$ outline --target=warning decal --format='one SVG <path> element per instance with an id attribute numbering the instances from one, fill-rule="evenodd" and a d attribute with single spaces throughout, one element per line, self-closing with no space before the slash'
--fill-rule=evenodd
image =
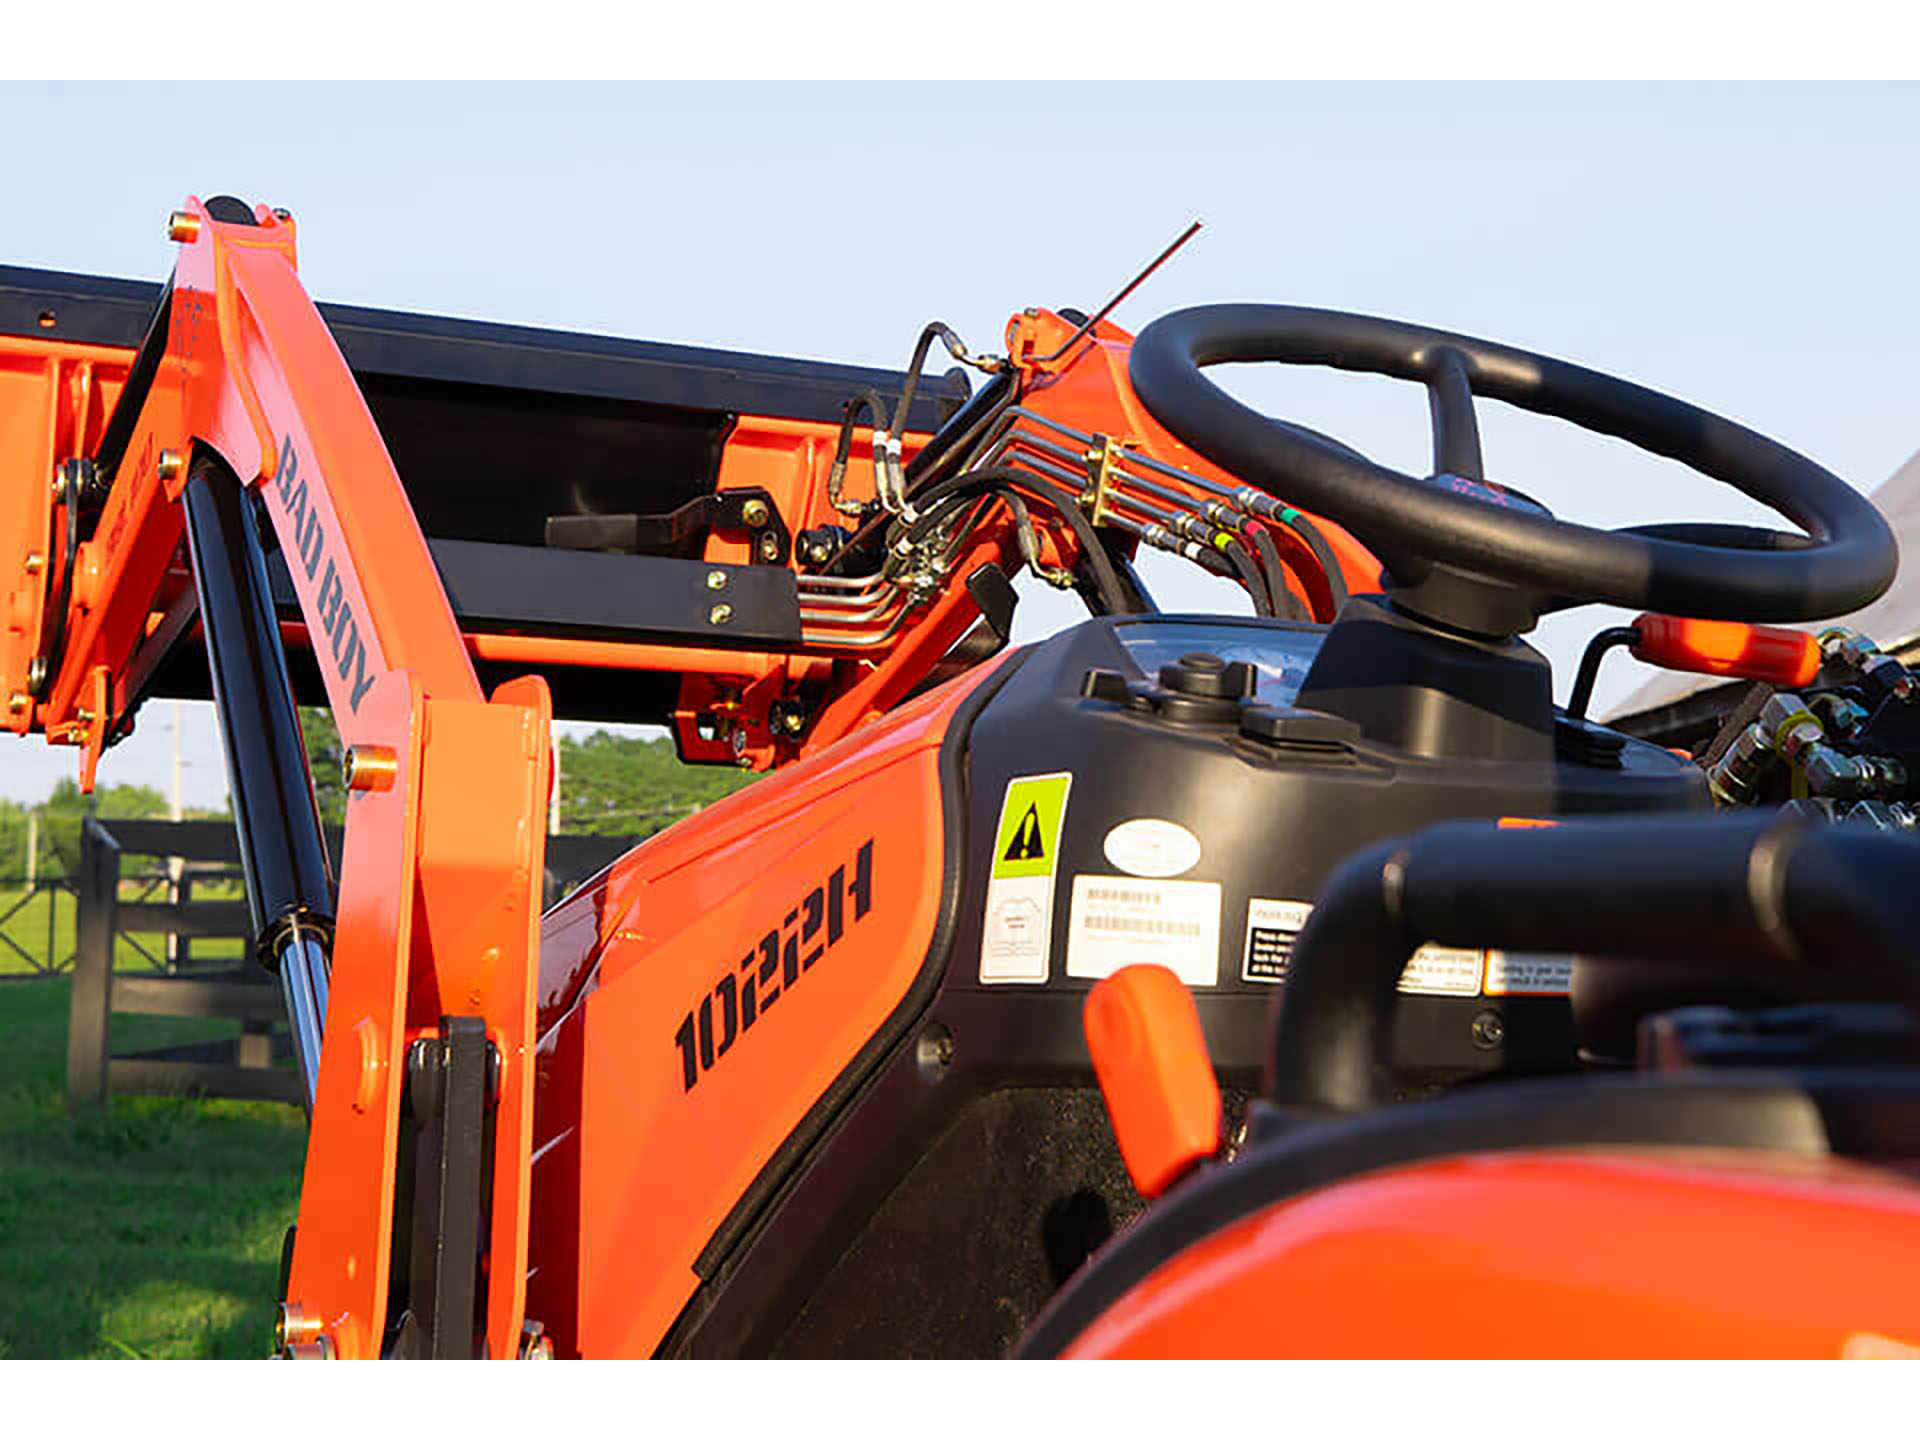
<path id="1" fill-rule="evenodd" d="M 1054 875 L 1060 834 L 1072 777 L 1071 772 L 1011 779 L 1001 806 L 990 878 L 995 879 Z"/>
<path id="2" fill-rule="evenodd" d="M 1049 977 L 1055 875 L 1072 773 L 1062 772 L 1014 779 L 1008 782 L 997 822 L 987 891 L 979 971 L 983 983 L 1044 983 Z"/>
<path id="3" fill-rule="evenodd" d="M 1188 986 L 1211 986 L 1217 982 L 1222 886 L 1217 882 L 1140 879 L 1125 876 L 1079 875 L 1074 877 L 1068 935 L 1067 974 L 1076 977 L 1101 979 L 1132 963 L 1153 963 L 1169 968 Z"/>
<path id="4" fill-rule="evenodd" d="M 1314 908 L 1307 902 L 1255 899 L 1250 900 L 1241 977 L 1245 981 L 1280 983 L 1287 979 L 1294 942 Z"/>
<path id="5" fill-rule="evenodd" d="M 1510 954 L 1502 951 L 1461 948 L 1428 943 L 1420 947 L 1410 958 L 1396 987 L 1401 994 L 1436 996 L 1565 995 L 1570 992 L 1572 961 L 1569 956 Z M 1288 978 L 1294 946 L 1313 910 L 1311 902 L 1254 898 L 1249 903 L 1241 977 L 1250 982 L 1281 984 Z"/>
<path id="6" fill-rule="evenodd" d="M 1570 996 L 1574 957 L 1568 955 L 1506 952 L 1489 950 L 1484 991 L 1488 996 Z"/>

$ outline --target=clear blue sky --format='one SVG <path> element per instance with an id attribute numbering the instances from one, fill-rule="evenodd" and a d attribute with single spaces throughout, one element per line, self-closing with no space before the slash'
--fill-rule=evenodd
<path id="1" fill-rule="evenodd" d="M 1870 490 L 1920 446 L 1920 86 L 1908 85 L 1288 85 L 548 85 L 0 86 L 4 133 L 43 137 L 9 153 L 2 262 L 159 279 L 172 262 L 162 220 L 184 194 L 226 192 L 290 207 L 300 218 L 304 280 L 323 299 L 767 352 L 898 366 L 924 320 L 937 316 L 991 349 L 1009 312 L 1031 303 L 1092 306 L 1197 213 L 1209 229 L 1115 317 L 1135 328 L 1176 306 L 1218 300 L 1269 300 L 1377 312 L 1505 340 L 1634 378 L 1753 425 Z M 1742 498 L 1675 467 L 1537 418 L 1486 406 L 1488 472 L 1591 524 L 1758 515 Z M 1409 469 L 1426 464 L 1425 397 L 1415 388 L 1326 372 L 1268 369 L 1236 377 L 1238 392 Z M 34 800 L 72 768 L 72 753 L 0 740 L 0 794 Z M 167 783 L 167 706 L 101 765 L 102 779 Z M 189 709 L 188 803 L 216 803 L 225 779 L 209 711 Z M 1563 676 L 1604 611 L 1553 619 L 1535 636 Z M 1156 566 L 1164 600 L 1219 606 L 1218 591 Z M 1021 612 L 1029 636 L 1075 618 L 1045 595 Z M 1602 680 L 1599 709 L 1644 677 L 1624 658 Z"/>

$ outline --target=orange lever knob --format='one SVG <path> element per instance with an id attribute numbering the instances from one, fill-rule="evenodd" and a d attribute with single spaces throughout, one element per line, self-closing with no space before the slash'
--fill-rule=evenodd
<path id="1" fill-rule="evenodd" d="M 1167 968 L 1133 964 L 1100 981 L 1089 994 L 1082 1016 L 1089 1049 L 1122 1157 L 1137 1190 L 1148 1199 L 1157 1196 L 1196 1163 L 1218 1151 L 1222 1108 L 1219 1090 L 1194 1003 L 1184 983 Z"/>
<path id="2" fill-rule="evenodd" d="M 1805 632 L 1769 626 L 1684 618 L 1649 613 L 1640 615 L 1632 624 L 1639 638 L 1629 647 L 1636 658 L 1666 668 L 1696 673 L 1736 676 L 1794 689 L 1811 683 L 1819 671 L 1822 657 L 1816 637 Z"/>

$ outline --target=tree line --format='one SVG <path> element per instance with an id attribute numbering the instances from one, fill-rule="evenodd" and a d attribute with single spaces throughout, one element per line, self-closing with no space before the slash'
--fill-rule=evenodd
<path id="1" fill-rule="evenodd" d="M 753 776 L 723 767 L 683 765 L 669 739 L 637 739 L 600 731 L 582 740 L 562 736 L 560 745 L 562 832 L 646 837 L 744 786 Z M 104 819 L 166 818 L 170 812 L 167 798 L 150 785 L 102 784 L 88 797 L 71 777 L 61 779 L 46 800 L 31 806 L 0 798 L 0 879 L 17 882 L 30 872 L 45 875 L 78 873 L 81 823 L 90 812 Z M 344 751 L 329 713 L 307 708 L 300 715 L 323 825 L 343 825 L 346 795 L 340 770 Z M 231 818 L 231 809 L 185 811 L 186 818 Z M 32 865 L 28 856 L 30 837 L 38 848 Z"/>

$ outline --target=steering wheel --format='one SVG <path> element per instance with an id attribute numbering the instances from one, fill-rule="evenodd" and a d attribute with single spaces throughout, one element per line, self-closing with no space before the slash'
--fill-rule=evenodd
<path id="1" fill-rule="evenodd" d="M 1831 472 L 1779 444 L 1699 408 L 1629 382 L 1523 350 L 1388 319 L 1291 306 L 1227 304 L 1181 310 L 1150 323 L 1133 344 L 1130 382 L 1155 420 L 1206 458 L 1279 498 L 1337 520 L 1379 553 L 1393 576 L 1393 604 L 1425 619 L 1487 635 L 1516 635 L 1552 608 L 1595 601 L 1703 618 L 1761 621 L 1810 621 L 1858 609 L 1888 589 L 1899 561 L 1894 536 L 1875 507 Z M 1519 492 L 1484 480 L 1473 396 L 1490 397 L 1629 442 L 1741 490 L 1800 528 L 1801 534 L 1718 524 L 1664 524 L 1608 530 L 1565 522 Z M 1208 364 L 1261 361 L 1320 365 L 1417 381 L 1430 391 L 1435 475 L 1410 476 L 1253 410 L 1227 395 L 1201 373 Z"/>

